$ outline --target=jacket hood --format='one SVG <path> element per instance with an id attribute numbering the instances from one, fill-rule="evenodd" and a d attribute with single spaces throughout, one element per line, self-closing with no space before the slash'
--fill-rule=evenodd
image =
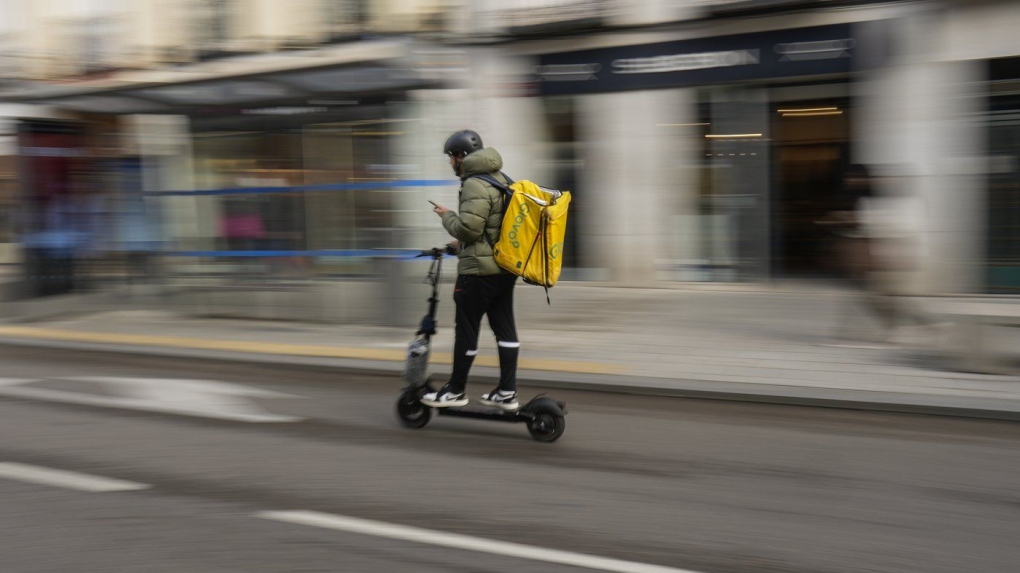
<path id="1" fill-rule="evenodd" d="M 462 179 L 475 175 L 487 174 L 499 171 L 503 168 L 503 161 L 499 153 L 493 148 L 485 148 L 469 155 L 463 160 L 462 171 Z"/>

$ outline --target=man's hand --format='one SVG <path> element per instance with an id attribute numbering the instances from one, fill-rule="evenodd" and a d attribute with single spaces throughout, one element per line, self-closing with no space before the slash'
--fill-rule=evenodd
<path id="1" fill-rule="evenodd" d="M 433 212 L 435 213 L 441 218 L 443 217 L 446 212 L 452 211 L 444 206 L 438 205 L 434 207 Z"/>

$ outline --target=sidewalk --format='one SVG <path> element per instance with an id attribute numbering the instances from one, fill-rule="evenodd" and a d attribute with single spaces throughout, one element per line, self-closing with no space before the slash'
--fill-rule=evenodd
<path id="1" fill-rule="evenodd" d="M 517 305 L 522 351 L 520 379 L 522 383 L 617 392 L 957 415 L 1020 420 L 1020 377 L 983 375 L 947 370 L 932 351 L 903 348 L 852 348 L 823 346 L 843 299 L 837 291 L 773 289 L 634 289 L 566 284 L 553 290 L 553 306 L 546 306 L 542 289 L 519 287 Z M 400 387 L 404 350 L 414 329 L 351 325 L 346 326 L 178 317 L 165 312 L 124 310 L 18 325 L 0 325 L 0 343 L 145 353 L 264 362 L 393 374 L 394 392 Z M 440 375 L 449 373 L 453 334 L 452 303 L 446 296 L 440 306 L 440 332 L 433 342 L 432 371 Z M 484 325 L 473 379 L 478 393 L 498 374 L 495 344 Z"/>

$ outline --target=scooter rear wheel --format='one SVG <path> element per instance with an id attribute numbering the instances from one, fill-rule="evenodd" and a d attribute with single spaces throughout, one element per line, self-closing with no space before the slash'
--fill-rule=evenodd
<path id="1" fill-rule="evenodd" d="M 543 405 L 536 408 L 532 418 L 528 420 L 527 425 L 529 432 L 534 439 L 541 442 L 553 442 L 560 438 L 565 430 L 565 419 L 560 409 Z"/>
<path id="2" fill-rule="evenodd" d="M 413 429 L 418 429 L 427 425 L 431 417 L 431 409 L 420 402 L 417 393 L 408 391 L 401 394 L 396 405 L 396 412 L 399 419 L 404 426 Z"/>

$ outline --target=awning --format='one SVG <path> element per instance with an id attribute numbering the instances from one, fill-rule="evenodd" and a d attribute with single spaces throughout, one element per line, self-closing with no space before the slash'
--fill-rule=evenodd
<path id="1" fill-rule="evenodd" d="M 357 98 L 362 95 L 383 94 L 433 86 L 438 83 L 435 73 L 421 73 L 413 63 L 413 53 L 406 44 L 382 45 L 376 51 L 362 44 L 352 45 L 346 57 L 336 57 L 337 49 L 326 47 L 317 58 L 290 56 L 291 66 L 287 66 L 288 54 L 274 54 L 275 58 L 223 60 L 215 63 L 221 68 L 233 66 L 229 73 L 210 71 L 210 63 L 196 64 L 188 68 L 155 72 L 140 72 L 133 74 L 137 81 L 120 80 L 81 85 L 57 85 L 38 82 L 22 82 L 0 86 L 0 101 L 49 105 L 73 111 L 109 114 L 156 114 L 209 115 L 221 110 L 235 112 L 239 109 L 281 105 L 308 105 L 312 100 Z"/>
<path id="2" fill-rule="evenodd" d="M 735 17 L 761 15 L 784 12 L 794 10 L 842 7 L 880 3 L 888 3 L 895 0 L 737 0 L 735 1 L 723 1 L 709 8 L 709 13 L 716 17 Z"/>

